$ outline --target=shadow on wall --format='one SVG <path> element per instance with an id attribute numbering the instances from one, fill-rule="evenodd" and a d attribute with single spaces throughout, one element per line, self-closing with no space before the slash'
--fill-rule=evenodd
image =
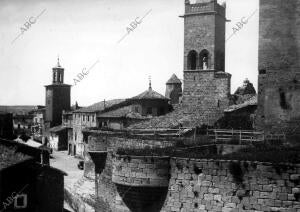
<path id="1" fill-rule="evenodd" d="M 117 190 L 120 196 L 127 207 L 133 212 L 160 212 L 165 201 L 167 196 L 168 191 L 168 187 L 134 187 L 125 185 L 117 184 L 116 183 Z"/>

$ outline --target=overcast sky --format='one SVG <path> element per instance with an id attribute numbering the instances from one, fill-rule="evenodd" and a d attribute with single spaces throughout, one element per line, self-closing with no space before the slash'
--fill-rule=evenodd
<path id="1" fill-rule="evenodd" d="M 163 94 L 165 93 L 165 83 L 174 72 L 179 78 L 183 79 L 183 19 L 178 17 L 184 13 L 184 0 L 153 0 L 149 1 L 133 0 L 14 0 L 0 0 L 0 105 L 45 105 L 45 90 L 44 85 L 51 84 L 52 76 L 52 69 L 56 64 L 58 54 L 61 64 L 65 69 L 65 83 L 73 85 L 77 75 L 84 68 L 88 69 L 94 64 L 88 75 L 73 87 L 71 91 L 71 100 L 72 104 L 76 101 L 81 105 L 86 106 L 105 99 L 124 98 L 135 96 L 148 88 L 148 77 L 151 76 L 153 89 Z M 226 71 L 232 74 L 232 93 L 247 78 L 257 86 L 258 28 L 258 10 L 247 23 L 226 42 Z M 227 19 L 232 20 L 227 24 L 226 37 L 228 38 L 233 32 L 233 27 L 244 17 L 248 17 L 258 9 L 258 0 L 227 0 Z M 126 27 L 138 17 L 143 17 L 148 11 L 148 14 L 134 31 L 130 32 L 119 44 L 118 42 L 127 32 Z M 33 23 L 27 30 L 24 24 L 30 19 Z M 40 14 L 39 18 L 35 19 L 30 17 L 36 17 Z"/>

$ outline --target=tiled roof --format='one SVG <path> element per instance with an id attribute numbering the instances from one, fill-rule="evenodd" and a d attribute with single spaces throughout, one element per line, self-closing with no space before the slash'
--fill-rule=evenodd
<path id="1" fill-rule="evenodd" d="M 245 107 L 249 106 L 253 106 L 257 105 L 257 95 L 254 96 L 244 102 L 240 104 L 235 105 L 231 105 L 231 106 L 224 110 L 224 112 L 232 112 Z"/>
<path id="2" fill-rule="evenodd" d="M 113 106 L 119 104 L 123 103 L 126 101 L 123 99 L 115 99 L 113 100 L 109 100 L 104 102 L 104 101 L 99 102 L 87 107 L 82 108 L 78 110 L 74 111 L 75 113 L 88 112 L 98 112 Z"/>
<path id="3" fill-rule="evenodd" d="M 126 106 L 117 109 L 106 112 L 99 115 L 96 117 L 103 118 L 122 118 L 122 117 L 139 119 L 143 119 L 146 117 L 141 116 L 139 113 L 133 112 L 132 113 L 131 106 Z"/>
<path id="4" fill-rule="evenodd" d="M 55 126 L 55 127 L 49 129 L 50 132 L 55 132 L 53 133 L 59 132 L 65 129 L 67 129 L 67 127 L 60 125 L 59 126 Z"/>
<path id="5" fill-rule="evenodd" d="M 33 159 L 33 158 L 27 155 L 21 154 L 23 153 L 16 152 L 16 148 L 10 147 L 5 146 L 0 144 L 0 170 L 4 169 L 8 167 L 12 166 L 25 161 Z"/>
<path id="6" fill-rule="evenodd" d="M 155 91 L 150 87 L 149 89 L 138 95 L 134 97 L 130 98 L 130 100 L 143 100 L 148 99 L 146 100 L 153 99 L 158 99 L 167 100 L 169 99 Z"/>
<path id="7" fill-rule="evenodd" d="M 205 112 L 200 112 L 199 106 L 195 105 L 187 105 L 179 104 L 172 112 L 167 114 L 163 116 L 155 117 L 149 120 L 134 124 L 130 125 L 129 128 L 132 129 L 156 129 L 160 128 L 161 129 L 166 128 L 170 129 L 171 128 L 179 128 L 181 124 L 184 127 L 195 127 L 201 125 L 203 118 L 204 117 L 208 117 L 208 115 L 209 111 Z"/>
<path id="8" fill-rule="evenodd" d="M 182 84 L 179 78 L 174 74 L 173 74 L 171 78 L 168 80 L 166 84 Z"/>

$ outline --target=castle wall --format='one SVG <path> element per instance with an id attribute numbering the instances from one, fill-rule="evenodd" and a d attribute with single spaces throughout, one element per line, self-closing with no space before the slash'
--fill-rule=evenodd
<path id="1" fill-rule="evenodd" d="M 129 148 L 142 149 L 146 147 L 152 148 L 155 147 L 167 147 L 175 145 L 176 140 L 168 139 L 155 139 L 150 137 L 148 138 L 136 136 L 132 137 L 120 135 L 120 136 L 111 135 L 106 133 L 92 133 L 88 138 L 88 151 L 107 151 L 107 155 L 106 160 L 102 161 L 98 161 L 98 163 L 104 163 L 103 168 L 96 172 L 95 176 L 97 201 L 96 202 L 96 211 L 107 211 L 120 212 L 125 210 L 124 207 L 125 203 L 120 199 L 122 195 L 120 196 L 117 189 L 122 193 L 126 192 L 130 196 L 139 192 L 134 189 L 130 189 L 129 191 L 127 187 L 121 186 L 117 187 L 117 184 L 113 183 L 112 179 L 113 177 L 113 156 L 118 148 Z M 90 157 L 85 157 L 85 163 L 89 164 L 84 168 L 89 170 L 84 170 L 89 176 L 93 176 L 95 172 L 95 164 Z M 148 188 L 149 198 L 153 192 L 158 192 L 155 186 L 151 189 Z M 147 190 L 147 186 L 143 189 Z M 147 199 L 147 195 L 143 198 Z"/>
<path id="2" fill-rule="evenodd" d="M 299 197 L 300 192 L 299 188 L 300 166 L 294 164 L 277 166 L 269 163 L 251 162 L 246 162 L 214 160 L 171 158 L 170 162 L 171 166 L 171 176 L 167 198 L 164 204 L 163 212 L 180 211 L 252 211 L 295 211 L 300 206 Z"/>
<path id="3" fill-rule="evenodd" d="M 143 156 L 116 155 L 115 151 L 119 148 L 142 148 L 158 145 L 162 147 L 169 145 L 173 142 L 150 138 L 142 140 L 125 136 L 106 136 L 102 134 L 94 134 L 89 136 L 90 149 L 97 151 L 107 150 L 107 158 L 97 162 L 105 164 L 101 170 L 96 172 L 96 190 L 97 196 L 96 211 L 128 212 L 133 211 L 160 211 L 164 212 L 183 211 L 277 211 L 296 211 L 296 208 L 300 208 L 300 164 L 278 164 L 244 161 L 240 162 L 236 161 L 196 159 L 174 158 Z"/>
<path id="4" fill-rule="evenodd" d="M 300 21 L 300 1 L 266 0 L 260 0 L 259 47 L 259 54 L 258 101 L 257 124 L 258 128 L 262 130 L 274 132 L 282 131 L 290 133 L 300 133 L 300 117 L 299 113 L 300 103 L 299 99 L 300 91 L 300 73 L 299 69 L 300 65 L 299 55 L 300 45 L 300 31 L 299 27 Z"/>

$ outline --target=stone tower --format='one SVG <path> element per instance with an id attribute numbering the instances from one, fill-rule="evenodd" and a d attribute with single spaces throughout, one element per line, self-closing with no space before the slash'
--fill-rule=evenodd
<path id="1" fill-rule="evenodd" d="M 180 80 L 174 73 L 171 78 L 166 82 L 166 90 L 165 97 L 170 99 L 170 103 L 173 104 L 178 104 L 182 95 L 182 84 Z"/>
<path id="2" fill-rule="evenodd" d="M 259 62 L 258 93 L 258 108 L 256 120 L 258 129 L 273 132 L 277 132 L 300 133 L 300 55 L 300 30 L 299 26 L 300 22 L 300 0 L 260 0 L 259 44 Z"/>
<path id="3" fill-rule="evenodd" d="M 226 21 L 225 12 L 226 8 L 217 3 L 217 0 L 196 0 L 193 4 L 189 0 L 185 0 L 185 13 L 182 17 L 184 18 L 184 78 L 183 99 L 182 97 L 183 104 L 190 105 L 196 105 L 199 111 L 202 115 L 203 124 L 212 124 L 220 118 L 223 114 L 223 110 L 229 105 L 230 85 L 231 75 L 224 71 L 225 63 L 225 25 Z"/>
<path id="4" fill-rule="evenodd" d="M 71 86 L 66 84 L 64 84 L 64 68 L 62 68 L 60 64 L 58 58 L 57 66 L 52 69 L 53 71 L 53 75 L 52 84 L 50 85 L 46 85 L 46 104 L 45 102 L 46 108 L 46 116 L 45 114 L 46 129 L 49 129 L 51 127 L 56 126 L 61 124 L 62 120 L 62 111 L 65 110 L 70 110 L 70 96 Z"/>

